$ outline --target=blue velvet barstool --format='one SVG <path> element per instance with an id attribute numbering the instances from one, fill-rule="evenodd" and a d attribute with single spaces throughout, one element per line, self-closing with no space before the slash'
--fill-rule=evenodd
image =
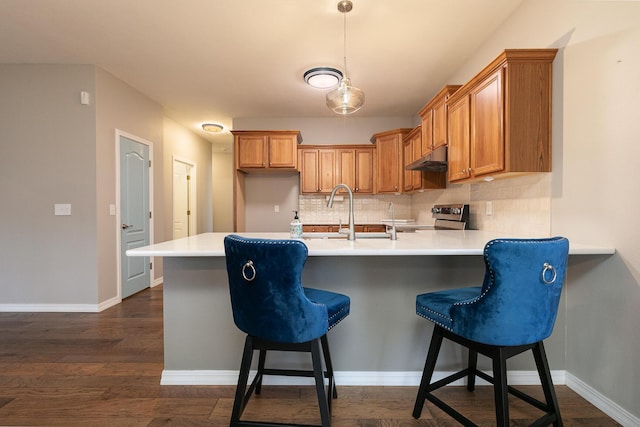
<path id="1" fill-rule="evenodd" d="M 467 390 L 474 391 L 476 375 L 493 384 L 494 390 L 497 426 L 509 426 L 508 394 L 510 393 L 546 413 L 532 425 L 546 425 L 563 426 L 545 352 L 543 342 L 552 332 L 556 317 L 567 265 L 569 241 L 562 237 L 542 239 L 499 239 L 488 242 L 484 250 L 485 273 L 483 286 L 440 291 L 418 295 L 416 299 L 416 314 L 434 323 L 434 329 L 413 412 L 414 418 L 419 418 L 426 399 L 466 426 L 476 426 L 473 422 L 434 395 L 434 391 L 452 382 L 467 377 Z M 545 398 L 544 403 L 508 385 L 506 363 L 507 359 L 528 350 L 532 350 Z M 439 381 L 431 382 L 441 344 L 444 337 L 468 348 L 468 367 Z M 477 357 L 479 353 L 492 359 L 493 377 L 477 369 Z"/>
<path id="2" fill-rule="evenodd" d="M 260 394 L 263 377 L 267 375 L 276 375 L 314 377 L 322 427 L 331 425 L 331 401 L 337 394 L 326 333 L 350 313 L 350 297 L 338 293 L 302 287 L 301 276 L 308 254 L 306 244 L 296 240 L 254 239 L 231 235 L 225 237 L 224 242 L 231 300 L 234 321 L 237 327 L 247 334 L 244 348 L 231 419 L 230 426 L 255 426 L 298 425 L 258 421 L 244 421 L 240 419 L 244 409 L 253 393 Z M 265 367 L 267 350 L 303 352 L 311 353 L 312 370 L 272 369 Z M 248 379 L 254 351 L 259 350 L 257 372 L 247 390 Z M 325 393 L 325 378 L 328 379 L 328 387 Z M 322 363 L 324 357 L 325 370 Z"/>

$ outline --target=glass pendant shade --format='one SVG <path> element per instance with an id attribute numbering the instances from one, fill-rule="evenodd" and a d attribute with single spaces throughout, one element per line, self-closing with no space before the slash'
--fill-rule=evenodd
<path id="1" fill-rule="evenodd" d="M 352 114 L 362 108 L 365 99 L 364 92 L 360 89 L 352 86 L 349 77 L 344 77 L 340 82 L 339 87 L 326 94 L 326 103 L 329 108 L 336 113 L 344 115 Z"/>

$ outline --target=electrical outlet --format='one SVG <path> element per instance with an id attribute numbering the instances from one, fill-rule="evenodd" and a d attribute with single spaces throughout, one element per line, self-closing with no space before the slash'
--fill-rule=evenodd
<path id="1" fill-rule="evenodd" d="M 59 216 L 67 216 L 71 215 L 71 204 L 54 204 L 54 215 Z"/>
<path id="2" fill-rule="evenodd" d="M 486 204 L 486 215 L 489 216 L 493 215 L 493 202 L 491 201 L 487 201 Z"/>

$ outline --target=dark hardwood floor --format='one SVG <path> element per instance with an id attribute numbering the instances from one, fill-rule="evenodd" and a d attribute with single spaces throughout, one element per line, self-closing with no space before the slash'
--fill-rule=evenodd
<path id="1" fill-rule="evenodd" d="M 162 286 L 144 291 L 101 313 L 0 313 L 0 426 L 224 426 L 228 425 L 233 400 L 234 386 L 159 386 L 163 363 Z M 339 385 L 339 398 L 333 402 L 333 426 L 391 427 L 396 426 L 454 426 L 459 424 L 427 402 L 421 420 L 414 420 L 411 415 L 416 387 L 348 387 Z M 262 414 L 284 422 L 317 423 L 319 419 L 313 387 L 263 387 L 262 396 L 252 401 L 246 412 L 247 417 Z M 447 400 L 483 426 L 494 425 L 492 388 L 480 386 L 473 394 L 460 387 L 448 387 L 441 391 Z M 616 423 L 565 386 L 556 386 L 565 426 L 612 426 Z M 515 399 L 510 406 L 513 426 L 527 425 L 540 413 Z M 535 394 L 537 387 L 525 387 L 527 391 Z"/>

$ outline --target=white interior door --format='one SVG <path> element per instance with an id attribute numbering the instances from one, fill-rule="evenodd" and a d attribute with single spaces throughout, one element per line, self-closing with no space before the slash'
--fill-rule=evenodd
<path id="1" fill-rule="evenodd" d="M 197 233 L 195 225 L 195 210 L 196 200 L 194 196 L 195 192 L 195 165 L 191 164 L 186 161 L 174 158 L 173 163 L 173 238 L 175 239 L 189 236 Z"/>
<path id="2" fill-rule="evenodd" d="M 149 190 L 150 184 L 150 161 L 149 146 L 124 136 L 120 135 L 119 143 L 120 183 L 120 204 L 121 236 L 120 240 L 121 296 L 125 298 L 150 286 L 150 261 L 148 257 L 127 257 L 125 252 L 129 249 L 150 245 L 150 226 L 151 218 Z"/>

